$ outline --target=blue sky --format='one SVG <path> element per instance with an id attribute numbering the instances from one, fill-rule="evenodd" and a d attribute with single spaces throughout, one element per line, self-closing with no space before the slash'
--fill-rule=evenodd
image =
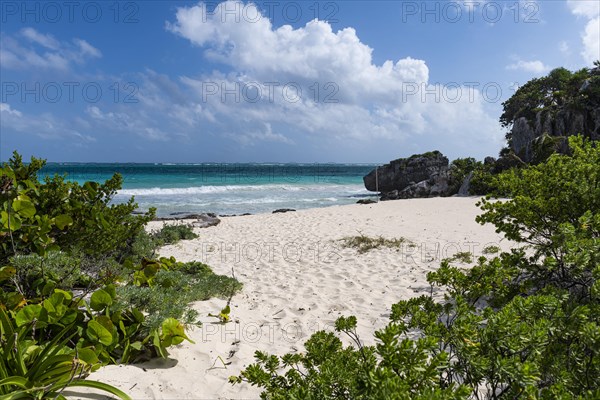
<path id="1" fill-rule="evenodd" d="M 5 1 L 0 4 L 0 159 L 5 160 L 13 150 L 55 161 L 110 162 L 381 162 L 436 148 L 450 157 L 496 155 L 503 145 L 504 133 L 498 123 L 502 102 L 513 93 L 516 86 L 562 65 L 572 70 L 589 66 L 600 57 L 600 2 L 592 0 L 427 1 L 379 1 L 299 2 L 277 0 L 253 3 L 243 2 L 128 1 L 38 2 Z"/>

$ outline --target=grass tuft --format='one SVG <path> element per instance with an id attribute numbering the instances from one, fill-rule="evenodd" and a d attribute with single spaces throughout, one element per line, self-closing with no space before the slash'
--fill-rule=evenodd
<path id="1" fill-rule="evenodd" d="M 341 240 L 344 246 L 348 248 L 355 248 L 360 254 L 365 253 L 373 249 L 377 249 L 382 247 L 393 248 L 400 250 L 403 244 L 410 243 L 407 239 L 400 237 L 402 238 L 387 239 L 381 236 L 374 238 L 360 234 L 359 236 L 347 237 Z"/>

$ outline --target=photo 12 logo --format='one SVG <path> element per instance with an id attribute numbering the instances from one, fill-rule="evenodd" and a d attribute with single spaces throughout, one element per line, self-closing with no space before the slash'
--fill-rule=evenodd
<path id="1" fill-rule="evenodd" d="M 221 23 L 232 22 L 239 23 L 243 22 L 248 23 L 257 23 L 264 19 L 268 19 L 273 23 L 297 23 L 303 20 L 307 21 L 316 19 L 332 23 L 336 23 L 339 21 L 335 18 L 339 11 L 339 3 L 330 1 L 324 2 L 317 1 L 309 2 L 283 1 L 268 1 L 262 2 L 260 10 L 253 2 L 246 3 L 239 1 L 228 1 L 218 2 L 209 1 L 202 2 L 202 6 L 201 22 L 206 22 L 210 19 L 218 19 Z"/>
<path id="2" fill-rule="evenodd" d="M 403 23 L 415 21 L 423 23 L 453 23 L 466 22 L 473 23 L 481 21 L 492 24 L 497 23 L 504 19 L 516 23 L 539 23 L 538 15 L 539 13 L 539 4 L 535 1 L 517 1 L 509 2 L 487 1 L 402 1 L 401 10 L 401 19 Z"/>
<path id="3" fill-rule="evenodd" d="M 135 104 L 139 102 L 136 96 L 139 90 L 138 84 L 131 82 L 113 82 L 101 84 L 97 82 L 79 82 L 73 81 L 53 82 L 26 82 L 4 81 L 0 83 L 0 101 L 3 103 L 18 102 L 25 103 L 61 103 L 59 102 L 74 103 L 80 101 L 88 103 L 97 103 L 102 100 L 109 101 L 115 103 Z"/>
<path id="4" fill-rule="evenodd" d="M 296 103 L 305 100 L 309 100 L 315 103 L 338 103 L 337 95 L 339 91 L 339 86 L 334 82 L 314 82 L 307 87 L 302 88 L 302 85 L 296 82 L 251 82 L 203 81 L 199 86 L 201 93 L 203 103 L 207 103 L 213 100 L 219 101 L 222 103 L 239 103 L 243 102 L 250 103 L 267 102 L 272 104 L 279 100 L 288 103 Z"/>
<path id="5" fill-rule="evenodd" d="M 139 22 L 140 7 L 138 2 L 128 1 L 0 1 L 0 22 L 5 23 L 13 21 L 24 23 L 77 23 L 81 22 L 90 23 L 97 23 L 104 20 L 116 23 L 131 24 Z"/>

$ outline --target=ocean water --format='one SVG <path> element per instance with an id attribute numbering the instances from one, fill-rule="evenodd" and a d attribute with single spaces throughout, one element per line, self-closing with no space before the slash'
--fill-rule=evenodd
<path id="1" fill-rule="evenodd" d="M 120 172 L 124 180 L 123 187 L 114 198 L 114 202 L 125 202 L 133 195 L 141 211 L 156 207 L 158 216 L 167 216 L 179 213 L 196 213 L 211 212 L 219 214 L 268 213 L 280 208 L 304 209 L 356 203 L 358 199 L 376 196 L 365 189 L 362 179 L 376 165 L 351 164 L 120 164 L 48 163 L 40 173 L 40 177 L 57 174 L 66 174 L 67 179 L 82 183 L 86 181 L 103 181 Z"/>

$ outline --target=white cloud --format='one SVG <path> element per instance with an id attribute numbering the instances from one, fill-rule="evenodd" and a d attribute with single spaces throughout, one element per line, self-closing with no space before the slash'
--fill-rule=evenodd
<path id="1" fill-rule="evenodd" d="M 584 48 L 582 52 L 582 55 L 585 61 L 591 66 L 592 63 L 597 60 L 600 60 L 600 16 L 588 22 L 586 26 L 585 31 L 582 37 Z"/>
<path id="2" fill-rule="evenodd" d="M 168 135 L 159 128 L 147 122 L 150 118 L 144 118 L 132 113 L 122 112 L 104 112 L 97 106 L 88 106 L 86 110 L 87 115 L 95 122 L 95 126 L 114 132 L 132 133 L 149 140 L 156 141 L 163 141 L 168 140 Z"/>
<path id="3" fill-rule="evenodd" d="M 517 70 L 534 73 L 535 74 L 542 74 L 547 72 L 551 69 L 541 61 L 538 60 L 530 61 L 519 60 L 514 63 L 507 65 L 505 69 L 512 70 Z"/>
<path id="4" fill-rule="evenodd" d="M 74 64 L 84 64 L 88 59 L 100 58 L 102 55 L 100 51 L 84 40 L 76 38 L 69 42 L 61 42 L 51 35 L 47 34 L 43 34 L 32 28 L 23 28 L 15 38 L 4 34 L 0 37 L 0 61 L 3 67 L 11 69 L 36 68 L 59 70 L 66 71 Z"/>
<path id="5" fill-rule="evenodd" d="M 218 123 L 213 126 L 213 131 L 221 131 L 226 135 L 239 135 L 238 141 L 280 139 L 273 131 L 286 133 L 284 137 L 290 140 L 305 135 L 341 140 L 348 139 L 365 143 L 385 139 L 397 144 L 414 144 L 415 139 L 428 148 L 455 149 L 471 141 L 494 141 L 502 136 L 495 116 L 487 112 L 489 108 L 479 91 L 462 86 L 452 89 L 429 84 L 429 69 L 424 61 L 407 56 L 397 61 L 389 60 L 377 66 L 373 61 L 371 47 L 362 43 L 353 27 L 334 32 L 327 22 L 314 20 L 297 29 L 287 25 L 275 28 L 267 18 L 259 14 L 254 5 L 228 1 L 218 5 L 212 13 L 207 13 L 203 3 L 190 7 L 177 8 L 176 21 L 167 24 L 167 29 L 203 49 L 204 56 L 233 70 L 229 73 L 216 71 L 209 74 L 181 77 L 181 83 L 194 93 L 193 101 L 201 105 L 204 119 L 210 114 Z M 287 83 L 295 85 L 303 92 L 297 101 L 287 101 L 281 92 Z M 244 88 L 259 89 L 262 94 L 256 102 L 244 98 Z M 237 91 L 241 93 L 222 96 L 222 88 Z M 216 94 L 207 95 L 207 87 L 217 88 Z M 274 98 L 269 97 L 269 89 L 274 89 Z M 328 97 L 336 102 L 324 102 Z M 455 91 L 459 95 L 447 97 Z M 193 107 L 188 113 L 198 112 Z"/>
<path id="6" fill-rule="evenodd" d="M 8 116 L 9 115 L 17 117 L 21 117 L 22 115 L 23 114 L 19 111 L 15 109 L 12 109 L 10 105 L 7 103 L 0 103 L 0 113 L 1 113 L 5 112 Z"/>
<path id="7" fill-rule="evenodd" d="M 78 46 L 79 50 L 79 53 L 82 57 L 99 58 L 102 56 L 101 52 L 96 48 L 91 45 L 86 41 L 81 39 L 76 38 L 72 41 Z"/>
<path id="8" fill-rule="evenodd" d="M 0 103 L 0 130 L 13 130 L 28 135 L 34 135 L 43 139 L 67 139 L 80 144 L 84 144 L 97 141 L 94 137 L 80 132 L 80 130 L 74 128 L 73 125 L 61 119 L 55 117 L 50 113 L 44 113 L 36 115 L 32 114 L 28 115 L 18 110 L 14 109 L 8 103 Z"/>
<path id="9" fill-rule="evenodd" d="M 38 33 L 35 29 L 29 27 L 21 30 L 21 35 L 31 41 L 49 49 L 56 50 L 60 47 L 59 42 L 51 35 L 46 35 Z"/>
<path id="10" fill-rule="evenodd" d="M 581 0 L 567 0 L 567 3 L 573 14 L 588 20 L 585 28 L 582 34 L 582 41 L 583 47 L 581 54 L 586 63 L 590 66 L 595 61 L 600 59 L 600 2 L 593 0 L 589 1 Z"/>
<path id="11" fill-rule="evenodd" d="M 567 0 L 567 3 L 573 14 L 580 16 L 586 17 L 590 19 L 594 19 L 600 15 L 600 2 L 593 0 Z"/>
<path id="12" fill-rule="evenodd" d="M 226 136 L 230 136 L 234 140 L 243 145 L 253 145 L 259 141 L 274 142 L 278 142 L 288 144 L 294 144 L 294 142 L 282 134 L 273 132 L 272 127 L 270 123 L 264 123 L 264 126 L 262 130 L 253 131 L 249 132 L 226 134 Z"/>
<path id="13" fill-rule="evenodd" d="M 570 53 L 570 49 L 569 44 L 565 41 L 560 41 L 558 45 L 559 50 L 562 54 L 567 55 L 571 54 Z"/>

